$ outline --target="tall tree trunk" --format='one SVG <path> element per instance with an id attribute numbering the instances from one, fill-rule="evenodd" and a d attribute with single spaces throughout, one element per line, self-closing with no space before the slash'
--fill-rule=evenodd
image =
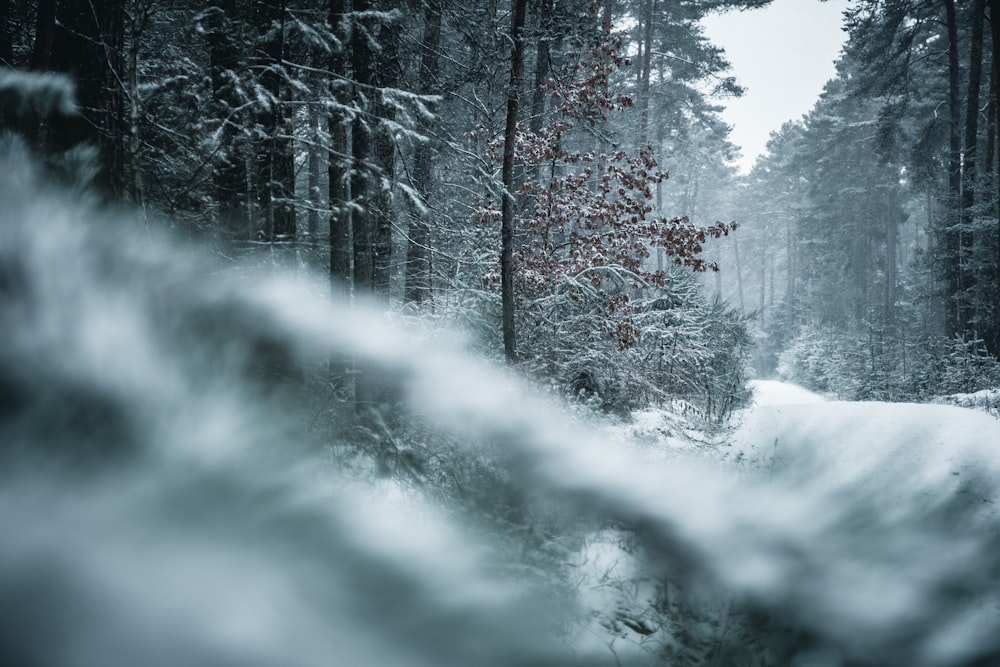
<path id="1" fill-rule="evenodd" d="M 237 74 L 242 64 L 237 45 L 241 35 L 240 22 L 236 16 L 236 0 L 219 0 L 214 7 L 207 11 L 205 22 L 208 28 L 206 39 L 209 47 L 209 64 L 213 95 L 213 109 L 220 126 L 218 134 L 219 147 L 213 167 L 215 198 L 218 208 L 218 233 L 225 242 L 245 241 L 249 235 L 247 215 L 247 168 L 244 143 L 240 141 L 239 123 L 242 115 L 239 110 L 242 104 L 237 88 Z"/>
<path id="2" fill-rule="evenodd" d="M 329 138 L 329 147 L 327 161 L 328 179 L 329 231 L 329 265 L 330 293 L 336 303 L 342 306 L 349 302 L 354 278 L 352 218 L 350 212 L 350 163 L 349 123 L 342 110 L 348 103 L 348 73 L 347 68 L 348 28 L 346 0 L 330 0 L 328 8 L 329 31 L 338 43 L 332 47 L 326 65 L 330 72 L 328 83 L 330 102 L 327 108 L 327 127 Z M 329 373 L 332 386 L 344 385 L 358 408 L 357 375 L 353 358 L 345 354 L 333 354 L 329 361 Z"/>
<path id="3" fill-rule="evenodd" d="M 534 83 L 532 91 L 532 102 L 529 123 L 530 130 L 536 133 L 542 129 L 545 109 L 546 92 L 544 88 L 544 84 L 549 75 L 550 63 L 549 40 L 549 33 L 551 29 L 548 24 L 551 20 L 552 14 L 551 0 L 546 0 L 535 5 L 536 9 L 536 29 L 539 33 L 536 48 Z"/>
<path id="4" fill-rule="evenodd" d="M 983 176 L 982 182 L 988 186 L 987 192 L 982 193 L 983 200 L 991 202 L 991 206 L 995 207 L 997 200 L 997 193 L 990 183 L 995 183 L 994 174 L 996 151 L 997 125 L 997 68 L 994 60 L 991 65 L 988 94 L 988 99 L 986 107 L 986 127 L 984 151 L 979 164 L 980 172 Z"/>
<path id="5" fill-rule="evenodd" d="M 960 245 L 960 251 L 963 262 L 967 262 L 973 251 L 974 235 L 971 231 L 976 200 L 978 125 L 982 71 L 985 12 L 986 0 L 975 0 L 972 11 L 972 25 L 969 67 L 969 78 L 966 109 L 965 134 L 962 150 L 963 156 L 961 209 L 962 234 Z M 979 304 L 973 302 L 971 296 L 976 280 L 975 273 L 967 266 L 961 273 L 960 289 L 963 295 L 959 326 L 966 331 L 974 328 L 975 312 Z"/>
<path id="6" fill-rule="evenodd" d="M 39 0 L 37 9 L 35 37 L 29 67 L 33 70 L 42 71 L 50 69 L 51 62 L 55 24 L 57 0 Z"/>
<path id="7" fill-rule="evenodd" d="M 140 119 L 141 111 L 141 100 L 138 83 L 139 57 L 140 46 L 152 9 L 152 0 L 134 0 L 129 22 L 128 77 L 129 127 L 128 161 L 129 165 L 129 179 L 128 192 L 130 200 L 138 209 L 143 210 L 145 206 L 143 190 L 142 173 L 140 162 L 141 154 Z"/>
<path id="8" fill-rule="evenodd" d="M 786 255 L 786 294 L 785 303 L 787 311 L 787 322 L 791 324 L 795 323 L 795 310 L 797 298 L 796 290 L 795 269 L 797 261 L 795 254 L 795 249 L 794 238 L 792 230 L 791 221 L 786 218 L 785 227 Z M 772 273 L 771 296 L 773 302 L 774 297 L 773 266 L 772 267 Z"/>
<path id="9" fill-rule="evenodd" d="M 259 80 L 262 89 L 267 93 L 268 99 L 261 109 L 258 121 L 266 138 L 260 145 L 256 161 L 256 182 L 259 212 L 263 217 L 262 231 L 264 238 L 269 241 L 294 239 L 296 231 L 294 201 L 294 158 L 291 134 L 287 119 L 288 114 L 289 92 L 284 64 L 286 5 L 285 0 L 259 0 L 256 7 L 261 43 L 262 57 L 258 65 L 261 69 Z"/>
<path id="10" fill-rule="evenodd" d="M 125 135 L 124 90 L 120 83 L 123 77 L 124 0 L 65 0 L 58 2 L 50 65 L 53 70 L 69 73 L 75 79 L 77 99 L 82 114 L 78 119 L 60 125 L 53 139 L 56 147 L 67 147 L 88 142 L 98 148 L 101 168 L 97 183 L 104 194 L 111 199 L 119 199 L 123 191 L 124 155 L 122 139 Z"/>
<path id="11" fill-rule="evenodd" d="M 348 296 L 353 277 L 353 235 L 348 207 L 350 198 L 348 170 L 348 140 L 347 123 L 337 105 L 345 103 L 343 86 L 346 79 L 346 62 L 343 47 L 331 51 L 328 65 L 332 74 L 329 85 L 335 105 L 330 107 L 328 119 L 328 131 L 330 138 L 330 147 L 328 159 L 328 199 L 330 208 L 329 227 L 331 293 L 344 297 Z M 329 26 L 332 34 L 340 40 L 341 45 L 347 44 L 345 26 L 346 0 L 329 0 Z"/>
<path id="12" fill-rule="evenodd" d="M 886 191 L 886 237 L 885 260 L 885 284 L 883 314 L 883 321 L 888 329 L 892 329 L 895 325 L 897 281 L 898 207 L 897 177 L 893 168 L 889 173 L 890 178 Z"/>
<path id="13" fill-rule="evenodd" d="M 11 0 L 0 0 L 0 66 L 13 67 L 13 31 L 10 25 L 10 18 Z"/>
<path id="14" fill-rule="evenodd" d="M 646 0 L 644 8 L 644 33 L 639 94 L 640 116 L 640 126 L 639 130 L 641 147 L 649 143 L 648 129 L 649 123 L 651 60 L 654 24 L 655 0 Z"/>
<path id="15" fill-rule="evenodd" d="M 358 114 L 351 126 L 351 143 L 352 165 L 350 180 L 351 195 L 350 210 L 353 237 L 354 279 L 354 290 L 368 292 L 373 288 L 374 279 L 375 233 L 370 215 L 371 135 L 368 119 L 362 114 Z M 353 96 L 364 112 L 372 113 L 373 55 L 369 46 L 369 36 L 372 29 L 372 19 L 363 15 L 372 8 L 369 0 L 353 0 L 353 11 L 358 17 L 353 22 L 350 40 L 352 77 L 355 83 Z"/>
<path id="16" fill-rule="evenodd" d="M 995 168 L 992 176 L 991 185 L 995 204 L 994 213 L 997 217 L 996 232 L 996 255 L 995 259 L 996 273 L 994 277 L 994 339 L 991 351 L 994 355 L 1000 354 L 1000 150 L 997 150 L 993 164 Z M 1000 0 L 990 0 L 990 19 L 992 52 L 991 53 L 992 74 L 991 97 L 992 112 L 990 118 L 993 125 L 995 137 L 1000 123 L 1000 101 L 998 101 L 1000 82 Z"/>
<path id="17" fill-rule="evenodd" d="M 738 235 L 732 234 L 735 264 L 735 269 L 738 293 L 739 305 L 741 313 L 745 313 L 745 308 L 744 289 L 742 275 L 742 270 L 738 240 Z"/>
<path id="18" fill-rule="evenodd" d="M 513 183 L 514 152 L 517 130 L 519 98 L 523 75 L 523 57 L 524 45 L 522 33 L 526 14 L 526 0 L 514 0 L 511 35 L 512 42 L 511 61 L 511 70 L 507 101 L 502 172 L 503 191 L 501 210 L 501 278 L 502 328 L 505 356 L 508 361 L 516 361 L 516 344 L 514 322 L 513 263 L 514 192 Z"/>
<path id="19" fill-rule="evenodd" d="M 601 22 L 602 38 L 606 40 L 611 38 L 613 27 L 613 4 L 614 0 L 601 0 Z M 599 153 L 605 155 L 609 153 L 608 133 L 602 131 L 599 142 Z"/>
<path id="20" fill-rule="evenodd" d="M 432 285 L 432 261 L 430 231 L 428 218 L 430 211 L 430 195 L 432 184 L 432 144 L 429 135 L 426 141 L 419 142 L 414 151 L 413 174 L 414 185 L 421 200 L 422 209 L 416 212 L 409 226 L 404 301 L 418 304 L 431 296 Z M 439 54 L 442 20 L 441 0 L 428 0 L 425 5 L 424 16 L 424 30 L 420 63 L 419 85 L 421 94 L 430 94 L 434 89 L 440 73 L 440 59 Z M 427 137 L 431 128 L 428 120 L 421 117 L 418 128 Z"/>
<path id="21" fill-rule="evenodd" d="M 392 106 L 379 99 L 375 105 L 375 115 L 379 123 L 374 134 L 374 161 L 377 172 L 377 181 L 372 199 L 371 213 L 374 230 L 373 291 L 381 300 L 388 302 L 390 293 L 391 271 L 392 230 L 395 225 L 391 186 L 395 181 L 395 157 L 396 147 L 393 133 L 386 121 L 395 121 L 395 112 Z M 399 57 L 402 28 L 397 20 L 384 25 L 380 32 L 381 52 L 373 83 L 381 90 L 398 88 L 402 77 L 401 65 Z M 377 90 L 372 96 L 380 97 L 385 94 Z"/>
<path id="22" fill-rule="evenodd" d="M 962 270 L 958 213 L 961 195 L 961 158 L 960 75 L 957 20 L 954 0 L 943 0 L 948 38 L 949 124 L 948 197 L 945 213 L 943 236 L 944 240 L 943 247 L 945 266 L 945 303 L 946 307 L 945 328 L 946 336 L 952 337 L 961 331 Z"/>
<path id="23" fill-rule="evenodd" d="M 312 104 L 309 109 L 309 128 L 310 126 L 308 153 L 308 195 L 309 209 L 307 215 L 306 232 L 309 238 L 310 243 L 314 243 L 319 230 L 319 213 L 323 203 L 320 191 L 320 176 L 322 156 L 321 139 L 321 116 L 319 110 Z"/>

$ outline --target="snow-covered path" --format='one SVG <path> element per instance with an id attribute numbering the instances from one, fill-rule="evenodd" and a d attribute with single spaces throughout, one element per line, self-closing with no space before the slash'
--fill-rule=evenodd
<path id="1" fill-rule="evenodd" d="M 757 406 L 765 406 L 786 404 L 815 403 L 825 401 L 823 397 L 800 386 L 785 382 L 774 380 L 752 380 L 747 383 L 753 393 L 753 403 Z"/>
<path id="2" fill-rule="evenodd" d="M 927 404 L 829 401 L 798 386 L 775 381 L 753 381 L 754 405 L 742 413 L 732 446 L 740 459 L 772 471 L 786 470 L 811 490 L 860 486 L 885 499 L 922 497 L 943 500 L 962 492 L 972 477 L 989 487 L 981 490 L 989 504 L 1000 489 L 1000 421 L 984 413 L 961 407 Z"/>
<path id="3" fill-rule="evenodd" d="M 893 465 L 922 463 L 930 477 L 943 472 L 952 476 L 956 469 L 973 466 L 981 473 L 993 470 L 1000 485 L 1000 422 L 985 413 L 955 406 L 903 403 L 830 401 L 819 395 L 793 384 L 776 381 L 755 380 L 750 383 L 754 393 L 753 406 L 742 413 L 734 444 L 748 455 L 755 449 L 766 450 L 782 449 L 786 454 L 858 468 L 893 459 Z M 876 475 L 879 470 L 869 469 L 867 474 Z"/>
<path id="4" fill-rule="evenodd" d="M 997 590 L 1000 486 L 1000 421 L 982 412 L 953 406 L 898 403 L 828 401 L 795 385 L 769 381 L 754 383 L 755 405 L 743 412 L 732 442 L 732 457 L 760 492 L 745 516 L 746 588 L 830 619 L 827 631 L 844 621 L 839 638 L 845 642 L 872 641 L 871 650 L 887 637 L 913 632 L 911 664 L 962 664 L 985 645 L 999 651 L 1000 597 Z"/>
<path id="5" fill-rule="evenodd" d="M 697 556 L 693 560 L 729 593 L 827 644 L 832 652 L 801 664 L 860 664 L 935 667 L 1000 663 L 1000 512 L 1000 421 L 981 412 L 945 405 L 833 401 L 794 385 L 775 381 L 753 381 L 754 404 L 737 416 L 737 426 L 724 445 L 679 447 L 670 436 L 659 441 L 674 454 L 662 462 L 651 461 L 628 473 L 629 485 L 616 490 L 616 499 L 634 498 L 646 530 L 662 534 L 667 545 L 675 538 Z M 610 535 L 600 536 L 583 555 L 592 568 L 625 577 L 629 561 Z M 647 436 L 671 432 L 669 419 L 643 413 L 634 428 Z M 600 602 L 612 618 L 622 601 L 613 596 Z M 630 598 L 629 603 L 642 614 L 640 602 Z"/>

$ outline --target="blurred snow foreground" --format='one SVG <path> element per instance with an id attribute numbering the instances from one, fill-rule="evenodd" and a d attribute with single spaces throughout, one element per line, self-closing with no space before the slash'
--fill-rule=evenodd
<path id="1" fill-rule="evenodd" d="M 630 556 L 661 591 L 680 586 L 737 625 L 721 627 L 710 614 L 688 619 L 686 638 L 701 632 L 715 643 L 703 653 L 712 664 L 901 665 L 1000 665 L 1000 521 L 995 504 L 1000 473 L 1000 426 L 991 417 L 956 407 L 773 401 L 745 412 L 728 440 L 696 456 L 651 457 L 645 448 L 607 440 L 613 431 L 582 424 L 502 370 L 457 350 L 459 346 L 409 338 L 381 313 L 310 297 L 305 286 L 283 276 L 228 277 L 191 251 L 45 188 L 27 163 L 7 158 L 0 175 L 0 665 L 463 665 L 686 664 L 683 653 L 667 658 L 683 638 L 662 594 L 658 625 L 622 615 L 625 626 L 591 620 L 623 611 L 595 609 L 594 584 L 581 560 L 578 596 L 539 595 L 496 562 L 476 527 L 414 490 L 402 500 L 323 461 L 316 434 L 291 415 L 285 393 L 255 379 L 260 357 L 321 366 L 327 358 L 350 356 L 394 385 L 405 406 L 441 433 L 503 450 L 508 473 L 533 503 L 561 503 L 607 530 L 627 530 L 639 547 Z M 660 637 L 660 653 L 638 650 L 649 637 Z"/>

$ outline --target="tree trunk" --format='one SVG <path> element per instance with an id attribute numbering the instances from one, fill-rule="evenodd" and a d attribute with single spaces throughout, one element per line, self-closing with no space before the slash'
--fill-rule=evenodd
<path id="1" fill-rule="evenodd" d="M 501 277 L 502 329 L 506 359 L 512 363 L 516 358 L 516 346 L 514 322 L 513 262 L 514 195 L 513 184 L 514 151 L 517 131 L 519 97 L 523 75 L 523 54 L 524 46 L 522 32 L 525 23 L 526 9 L 526 0 L 514 0 L 511 35 L 512 43 L 510 81 L 508 91 L 502 172 L 503 195 L 501 210 Z"/>
<path id="2" fill-rule="evenodd" d="M 314 243 L 318 234 L 319 222 L 319 212 L 323 204 L 320 192 L 321 150 L 321 134 L 320 129 L 321 117 L 318 109 L 311 105 L 309 109 L 310 139 L 308 150 L 308 196 L 309 208 L 307 216 L 306 232 L 309 238 L 310 243 Z"/>
<path id="3" fill-rule="evenodd" d="M 395 158 L 396 148 L 394 136 L 386 121 L 395 121 L 395 112 L 392 106 L 380 100 L 375 104 L 375 114 L 379 124 L 374 135 L 374 161 L 377 172 L 377 181 L 371 207 L 372 222 L 374 227 L 373 292 L 383 301 L 387 303 L 390 295 L 392 243 L 392 230 L 395 225 L 392 186 L 395 181 Z M 398 88 L 402 79 L 401 63 L 399 56 L 403 29 L 397 20 L 382 26 L 379 40 L 381 52 L 373 82 L 380 90 Z M 376 97 L 385 93 L 375 92 Z"/>
<path id="4" fill-rule="evenodd" d="M 546 2 L 537 5 L 537 24 L 536 29 L 539 33 L 536 49 L 534 83 L 532 91 L 532 102 L 529 123 L 530 131 L 537 133 L 542 129 L 544 117 L 546 93 L 544 87 L 545 82 L 549 75 L 550 63 L 548 28 L 546 24 L 551 18 L 551 2 Z"/>
<path id="5" fill-rule="evenodd" d="M 266 140 L 260 144 L 256 162 L 258 211 L 263 218 L 257 227 L 267 241 L 293 240 L 296 232 L 294 200 L 294 158 L 291 132 L 287 122 L 289 98 L 289 92 L 284 64 L 286 5 L 285 0 L 259 0 L 257 7 L 258 28 L 261 41 L 260 49 L 263 55 L 258 65 L 262 71 L 259 79 L 261 87 L 267 94 L 267 103 L 262 106 L 258 120 Z"/>
<path id="6" fill-rule="evenodd" d="M 738 293 L 740 312 L 745 314 L 745 308 L 744 289 L 742 277 L 742 269 L 739 251 L 738 236 L 737 234 L 733 234 L 733 244 L 735 264 L 735 269 Z"/>
<path id="7" fill-rule="evenodd" d="M 354 279 L 355 291 L 369 292 L 374 286 L 375 232 L 369 211 L 371 201 L 369 194 L 371 171 L 371 136 L 368 120 L 359 114 L 352 123 L 351 138 L 352 169 L 350 179 L 351 196 L 350 211 L 353 237 Z M 353 0 L 354 14 L 362 15 L 354 21 L 350 40 L 352 73 L 355 84 L 353 97 L 365 112 L 372 112 L 371 91 L 373 79 L 373 55 L 368 45 L 368 35 L 372 28 L 372 20 L 362 14 L 372 9 L 370 0 Z"/>
<path id="8" fill-rule="evenodd" d="M 965 128 L 965 135 L 962 149 L 963 157 L 961 211 L 962 232 L 960 246 L 960 254 L 963 262 L 967 262 L 973 251 L 974 235 L 971 231 L 976 200 L 978 123 L 982 72 L 984 26 L 986 0 L 975 0 L 972 12 L 972 26 Z M 966 332 L 976 327 L 973 321 L 978 304 L 972 301 L 971 296 L 976 280 L 975 272 L 966 266 L 961 273 L 960 289 L 962 296 L 959 326 Z"/>
<path id="9" fill-rule="evenodd" d="M 125 136 L 124 91 L 120 83 L 123 77 L 124 0 L 65 0 L 58 3 L 50 63 L 52 70 L 69 73 L 76 81 L 76 95 L 81 114 L 77 119 L 61 124 L 52 137 L 55 147 L 66 148 L 80 144 L 90 144 L 98 147 L 101 169 L 97 183 L 104 195 L 111 199 L 119 199 L 123 191 L 124 173 L 124 152 L 121 138 Z"/>
<path id="10" fill-rule="evenodd" d="M 994 339 L 991 351 L 994 355 L 1000 354 L 1000 150 L 997 150 L 994 162 L 995 169 L 993 173 L 991 183 L 995 204 L 994 213 L 997 217 L 996 232 L 996 255 L 995 259 L 996 269 L 994 288 Z M 1000 101 L 998 101 L 1000 81 L 1000 0 L 990 0 L 990 18 L 992 55 L 991 59 L 992 69 L 992 91 L 991 98 L 992 112 L 990 116 L 995 134 L 1000 123 L 998 116 L 1000 112 Z"/>
<path id="11" fill-rule="evenodd" d="M 898 206 L 897 178 L 894 169 L 890 173 L 890 181 L 887 186 L 886 195 L 886 237 L 885 260 L 885 286 L 883 312 L 883 323 L 891 330 L 895 325 L 897 278 L 897 266 Z"/>
<path id="12" fill-rule="evenodd" d="M 796 260 L 795 256 L 794 239 L 790 220 L 786 219 L 785 229 L 786 251 L 786 281 L 786 296 L 787 322 L 792 325 L 795 321 L 795 314 L 796 292 L 795 269 Z M 773 302 L 774 296 L 773 268 L 772 269 L 771 297 Z"/>
<path id="13" fill-rule="evenodd" d="M 766 304 L 767 269 L 769 262 L 768 247 L 762 245 L 760 252 L 760 260 L 759 264 L 760 272 L 759 298 L 758 303 L 758 310 L 763 314 Z"/>
<path id="14" fill-rule="evenodd" d="M 944 226 L 945 295 L 946 314 L 945 321 L 945 333 L 950 339 L 962 330 L 960 311 L 962 285 L 960 249 L 959 219 L 957 215 L 961 194 L 961 130 L 959 80 L 960 72 L 958 46 L 958 32 L 955 5 L 955 0 L 943 0 L 944 4 L 948 39 L 949 125 L 948 196 L 945 215 Z"/>
<path id="15" fill-rule="evenodd" d="M 34 43 L 29 66 L 31 70 L 44 71 L 50 68 L 51 62 L 55 24 L 57 0 L 39 0 L 36 19 L 36 29 Z"/>
<path id="16" fill-rule="evenodd" d="M 218 209 L 218 231 L 224 242 L 245 241 L 249 235 L 247 215 L 247 169 L 243 143 L 239 141 L 241 115 L 238 110 L 242 104 L 237 89 L 237 78 L 241 63 L 237 45 L 239 34 L 235 0 L 220 0 L 207 17 L 210 70 L 213 93 L 213 109 L 220 126 L 218 134 L 219 145 L 213 168 L 214 191 Z"/>
<path id="17" fill-rule="evenodd" d="M 328 118 L 328 131 L 330 138 L 330 148 L 328 158 L 328 197 L 330 210 L 329 227 L 331 294 L 348 297 L 353 276 L 353 235 L 348 207 L 350 197 L 348 171 L 348 142 L 347 125 L 342 113 L 337 107 L 331 107 Z M 346 76 L 346 63 L 342 48 L 332 50 L 328 65 L 331 72 L 330 87 L 334 102 L 341 104 L 345 101 L 342 86 Z M 339 39 L 342 44 L 346 44 L 345 31 L 346 0 L 329 0 L 329 22 L 331 33 Z"/>
<path id="18" fill-rule="evenodd" d="M 990 202 L 991 207 L 995 207 L 997 200 L 997 192 L 988 184 L 993 182 L 996 153 L 997 123 L 997 70 L 995 60 L 991 65 L 988 94 L 988 99 L 986 107 L 986 127 L 984 151 L 979 166 L 980 173 L 984 175 L 981 182 L 988 185 L 988 190 L 982 194 L 983 199 Z"/>
<path id="19" fill-rule="evenodd" d="M 404 302 L 419 303 L 430 297 L 432 286 L 432 261 L 430 231 L 428 218 L 430 210 L 430 195 L 432 183 L 432 141 L 428 136 L 426 141 L 417 143 L 414 153 L 413 178 L 415 187 L 421 200 L 422 209 L 416 212 L 409 227 Z M 440 59 L 439 54 L 442 19 L 440 0 L 428 0 L 424 12 L 424 31 L 420 64 L 420 93 L 427 94 L 433 92 L 440 73 Z M 421 117 L 418 127 L 426 137 L 431 129 L 429 121 Z"/>
<path id="20" fill-rule="evenodd" d="M 141 154 L 140 128 L 141 100 L 138 84 L 139 54 L 140 46 L 152 9 L 151 0 L 134 0 L 129 25 L 128 74 L 129 128 L 128 160 L 130 173 L 128 192 L 131 202 L 140 210 L 144 210 L 145 205 L 143 192 L 142 173 L 140 162 Z"/>
<path id="21" fill-rule="evenodd" d="M 640 117 L 640 146 L 646 146 L 649 142 L 648 130 L 649 120 L 651 60 L 654 25 L 655 0 L 646 0 L 644 10 L 644 34 L 639 93 Z"/>
<path id="22" fill-rule="evenodd" d="M 13 32 L 10 27 L 10 14 L 11 4 L 10 0 L 0 0 L 0 66 L 13 67 Z"/>

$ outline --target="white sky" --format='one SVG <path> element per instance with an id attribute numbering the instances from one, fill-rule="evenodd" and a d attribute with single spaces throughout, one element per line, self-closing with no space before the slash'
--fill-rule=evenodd
<path id="1" fill-rule="evenodd" d="M 798 119 L 812 108 L 827 81 L 835 75 L 834 65 L 846 36 L 841 30 L 842 12 L 849 4 L 849 0 L 775 0 L 769 7 L 749 12 L 732 12 L 708 17 L 703 23 L 709 41 L 725 49 L 732 67 L 731 74 L 748 90 L 742 98 L 722 100 L 726 108 L 722 118 L 733 127 L 731 141 L 742 148 L 743 157 L 736 164 L 745 173 L 764 150 L 771 131 L 777 130 L 787 120 Z"/>

